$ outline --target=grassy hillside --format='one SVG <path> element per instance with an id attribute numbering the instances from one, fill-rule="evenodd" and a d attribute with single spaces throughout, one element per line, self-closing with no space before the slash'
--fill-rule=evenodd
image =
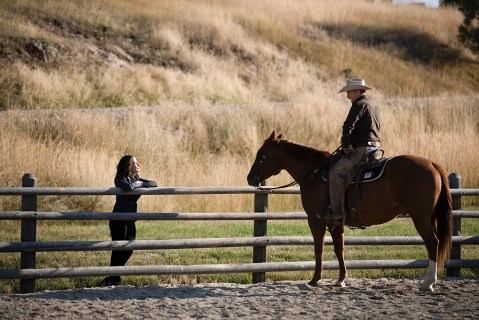
<path id="1" fill-rule="evenodd" d="M 193 103 L 257 104 L 263 102 L 303 102 L 334 94 L 347 76 L 361 75 L 382 94 L 388 97 L 472 94 L 479 88 L 479 66 L 457 42 L 456 35 L 462 16 L 457 10 L 374 4 L 369 1 L 343 0 L 304 1 L 284 0 L 232 1 L 210 0 L 185 1 L 107 0 L 47 1 L 20 0 L 16 1 L 2 1 L 0 13 L 0 109 L 24 108 L 28 109 L 155 105 L 170 101 Z"/>

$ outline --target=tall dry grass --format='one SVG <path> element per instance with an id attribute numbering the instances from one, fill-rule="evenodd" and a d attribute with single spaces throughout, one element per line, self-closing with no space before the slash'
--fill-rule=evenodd
<path id="1" fill-rule="evenodd" d="M 39 111 L 5 111 L 0 118 L 0 147 L 4 152 L 0 155 L 2 186 L 20 186 L 22 173 L 29 172 L 37 176 L 39 186 L 111 187 L 117 161 L 125 153 L 135 154 L 143 166 L 142 176 L 156 180 L 162 186 L 245 186 L 247 173 L 257 150 L 273 129 L 284 134 L 289 140 L 324 150 L 333 150 L 338 146 L 341 124 L 348 111 L 349 102 L 342 96 L 317 101 L 313 99 L 297 104 L 268 104 L 255 106 L 235 105 L 196 106 L 176 104 L 147 108 Z M 465 187 L 478 187 L 477 160 L 479 156 L 479 118 L 478 99 L 444 98 L 432 99 L 375 100 L 382 117 L 383 146 L 387 156 L 406 154 L 421 155 L 438 163 L 448 172 L 459 172 Z M 159 197 L 145 197 L 141 200 L 143 211 L 252 211 L 252 196 L 213 196 L 203 197 L 163 196 Z M 86 199 L 73 197 L 61 199 L 52 197 L 41 201 L 41 208 L 59 210 L 87 210 L 111 211 L 113 197 Z M 279 201 L 272 201 L 272 210 L 302 210 L 299 202 L 277 196 Z M 269 180 L 271 185 L 279 185 L 292 180 L 286 172 Z M 2 209 L 16 210 L 11 202 L 1 199 Z"/>
<path id="2" fill-rule="evenodd" d="M 50 0 L 43 1 L 22 0 L 4 2 L 0 16 L 0 36 L 5 40 L 4 59 L 0 60 L 0 109 L 24 108 L 29 109 L 158 105 L 173 101 L 192 103 L 239 103 L 252 105 L 274 102 L 298 103 L 312 96 L 323 96 L 344 82 L 346 76 L 361 75 L 387 96 L 427 96 L 441 94 L 473 94 L 478 91 L 476 76 L 479 66 L 456 41 L 457 27 L 463 18 L 457 10 L 444 8 L 436 9 L 373 3 L 369 1 L 344 0 L 302 1 L 300 5 L 294 0 L 225 1 L 211 0 L 189 1 L 137 1 L 87 0 L 61 2 Z M 43 45 L 55 48 L 57 53 L 44 59 L 26 51 L 33 40 L 41 41 Z"/>
<path id="3" fill-rule="evenodd" d="M 256 150 L 273 129 L 284 132 L 290 140 L 322 149 L 332 150 L 338 146 L 341 125 L 349 106 L 348 100 L 337 93 L 347 76 L 361 75 L 375 88 L 373 93 L 383 117 L 386 155 L 409 153 L 423 155 L 462 175 L 466 186 L 477 186 L 478 127 L 477 98 L 465 99 L 453 97 L 475 94 L 478 84 L 476 77 L 479 66 L 456 41 L 457 28 L 462 18 L 458 10 L 397 6 L 352 0 L 296 1 L 292 0 L 224 1 L 217 0 L 179 1 L 113 0 L 47 1 L 20 0 L 3 2 L 0 12 L 0 34 L 3 42 L 0 63 L 0 109 L 8 110 L 0 115 L 1 145 L 0 167 L 1 185 L 19 185 L 23 172 L 35 173 L 41 186 L 111 186 L 117 160 L 125 153 L 134 153 L 143 164 L 143 175 L 157 180 L 162 186 L 245 185 L 245 177 Z M 222 196 L 209 198 L 144 197 L 144 210 L 223 211 L 245 210 L 251 207 L 250 198 L 233 196 L 226 202 Z M 78 198 L 58 199 L 53 197 L 42 201 L 41 206 L 70 209 L 111 210 L 112 197 L 83 200 Z M 24 53 L 34 40 L 56 49 L 57 53 L 46 58 Z M 18 203 L 10 199 L 0 199 L 3 208 L 16 209 Z M 277 184 L 290 181 L 286 173 L 270 180 Z M 300 209 L 299 203 L 280 200 L 278 204 Z M 82 109 L 126 106 L 130 109 Z M 21 111 L 17 109 L 47 109 L 51 111 Z M 405 100 L 387 101 L 399 97 Z"/>

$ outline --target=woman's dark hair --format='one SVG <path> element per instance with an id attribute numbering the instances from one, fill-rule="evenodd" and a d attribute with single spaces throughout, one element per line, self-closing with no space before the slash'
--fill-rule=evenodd
<path id="1" fill-rule="evenodd" d="M 117 172 L 116 174 L 122 177 L 127 177 L 131 169 L 131 167 L 133 155 L 124 155 L 120 160 L 117 166 Z"/>

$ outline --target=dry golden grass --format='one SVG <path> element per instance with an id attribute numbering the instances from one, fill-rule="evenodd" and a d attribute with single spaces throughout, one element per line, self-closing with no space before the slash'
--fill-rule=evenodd
<path id="1" fill-rule="evenodd" d="M 388 156 L 409 153 L 422 155 L 438 162 L 448 171 L 458 171 L 466 187 L 478 186 L 477 160 L 479 155 L 477 98 L 459 98 L 477 93 L 479 65 L 456 41 L 457 27 L 463 19 L 457 10 L 399 6 L 354 0 L 332 1 L 295 0 L 222 1 L 218 0 L 140 1 L 115 0 L 47 1 L 18 0 L 2 3 L 0 14 L 1 55 L 0 92 L 0 119 L 0 175 L 4 186 L 18 186 L 23 172 L 36 174 L 40 186 L 75 186 L 106 187 L 112 185 L 116 162 L 125 153 L 134 153 L 143 165 L 143 175 L 158 181 L 161 186 L 221 186 L 246 185 L 246 175 L 257 148 L 273 129 L 284 132 L 291 141 L 333 151 L 338 145 L 341 126 L 350 103 L 337 92 L 348 76 L 362 75 L 375 89 L 372 94 L 382 114 L 384 147 Z M 142 211 L 226 211 L 251 210 L 251 198 L 243 196 L 202 197 L 143 197 Z M 44 199 L 40 206 L 57 210 L 111 210 L 113 198 L 83 200 L 72 197 L 67 199 Z M 276 207 L 300 210 L 300 203 L 281 198 Z M 271 180 L 271 184 L 289 183 L 290 177 L 284 173 Z M 0 199 L 1 208 L 17 209 L 15 200 Z M 34 40 L 45 46 L 45 56 L 31 49 Z M 42 112 L 31 109 L 50 109 Z"/>
<path id="2" fill-rule="evenodd" d="M 267 104 L 260 107 L 238 106 L 195 106 L 175 104 L 151 108 L 102 109 L 77 111 L 5 111 L 0 119 L 0 146 L 4 151 L 0 157 L 3 186 L 19 186 L 23 172 L 35 173 L 40 186 L 69 186 L 108 187 L 112 185 L 117 160 L 125 153 L 134 153 L 143 165 L 143 176 L 158 181 L 160 186 L 245 186 L 248 170 L 260 145 L 273 129 L 283 132 L 289 140 L 324 150 L 334 150 L 338 144 L 342 121 L 348 110 L 349 104 L 343 96 L 335 99 L 331 98 L 319 103 L 311 101 L 290 105 Z M 387 156 L 406 154 L 421 155 L 438 163 L 448 172 L 459 172 L 465 187 L 477 187 L 479 183 L 477 168 L 479 147 L 477 99 L 436 98 L 389 101 L 381 99 L 375 101 L 381 113 L 383 125 L 383 146 Z M 171 196 L 167 197 L 143 197 L 142 204 L 143 211 L 252 211 L 251 196 L 223 196 L 193 197 Z M 43 208 L 58 210 L 88 210 L 108 211 L 112 208 L 112 196 L 99 199 L 67 199 L 45 200 L 40 203 Z M 301 210 L 299 202 L 277 196 L 281 200 L 272 202 L 273 210 Z M 269 180 L 272 186 L 292 181 L 286 172 Z M 3 202 L 5 210 L 12 202 Z"/>
<path id="3" fill-rule="evenodd" d="M 324 95 L 344 81 L 345 76 L 361 75 L 387 96 L 428 96 L 446 92 L 452 94 L 474 94 L 478 88 L 478 65 L 456 41 L 457 27 L 463 18 L 457 10 L 374 4 L 368 1 L 345 0 L 341 1 L 302 1 L 300 5 L 294 0 L 274 1 L 224 1 L 212 0 L 190 1 L 94 1 L 84 0 L 71 2 L 19 0 L 5 3 L 1 14 L 0 33 L 5 42 L 0 79 L 0 109 L 21 108 L 61 108 L 156 105 L 169 101 L 179 101 L 191 103 L 236 103 L 255 104 L 279 101 L 296 103 L 307 97 Z M 43 55 L 31 48 L 32 41 L 40 41 L 48 54 Z"/>

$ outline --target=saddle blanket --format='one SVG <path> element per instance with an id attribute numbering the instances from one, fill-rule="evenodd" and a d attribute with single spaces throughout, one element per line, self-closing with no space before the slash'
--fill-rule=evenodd
<path id="1" fill-rule="evenodd" d="M 371 163 L 367 163 L 359 168 L 358 173 L 360 174 L 358 182 L 362 183 L 369 182 L 379 179 L 382 175 L 384 171 L 386 164 L 391 158 L 383 158 L 379 160 Z M 353 177 L 353 180 L 349 183 L 355 183 L 356 181 L 356 177 Z"/>

